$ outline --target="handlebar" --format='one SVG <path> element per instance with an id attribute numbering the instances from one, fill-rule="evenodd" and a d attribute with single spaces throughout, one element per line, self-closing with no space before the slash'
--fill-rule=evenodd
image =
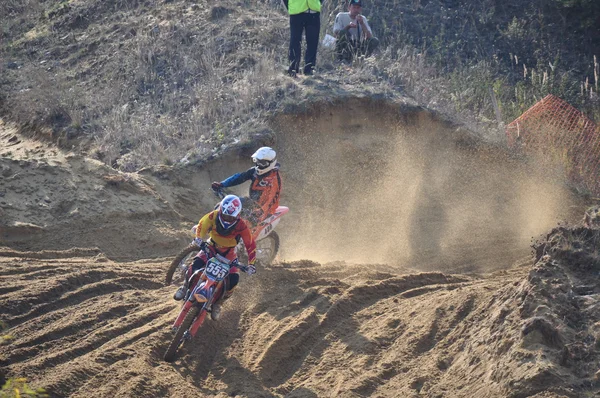
<path id="1" fill-rule="evenodd" d="M 192 240 L 192 244 L 196 245 L 199 249 L 206 252 L 207 246 L 207 242 L 203 241 L 199 238 L 195 238 Z M 195 234 L 195 228 L 191 228 L 194 232 Z"/>
<path id="2" fill-rule="evenodd" d="M 215 189 L 214 189 L 211 187 L 212 192 L 219 198 L 222 199 L 226 196 L 227 196 L 227 194 L 223 188 Z"/>
<path id="3" fill-rule="evenodd" d="M 241 264 L 237 262 L 236 258 L 230 265 L 235 266 L 247 274 L 250 267 L 249 266 L 245 264 Z M 203 241 L 199 244 L 198 243 L 198 238 L 197 238 L 192 241 L 192 244 L 194 244 L 199 247 L 199 249 L 205 252 L 206 253 L 207 252 L 208 244 L 207 242 Z"/>

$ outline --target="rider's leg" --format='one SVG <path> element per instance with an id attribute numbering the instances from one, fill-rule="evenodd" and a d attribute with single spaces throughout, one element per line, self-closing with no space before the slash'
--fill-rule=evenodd
<path id="1" fill-rule="evenodd" d="M 228 275 L 227 280 L 227 289 L 221 297 L 217 298 L 216 302 L 212 304 L 211 314 L 211 318 L 216 321 L 220 318 L 221 306 L 223 302 L 231 297 L 234 289 L 237 285 L 239 281 L 239 272 L 233 272 Z"/>
<path id="2" fill-rule="evenodd" d="M 255 201 L 248 197 L 241 198 L 243 207 L 241 217 L 248 223 L 250 228 L 253 228 L 267 216 L 259 205 Z"/>
<path id="3" fill-rule="evenodd" d="M 183 299 L 187 290 L 187 282 L 196 271 L 205 267 L 207 257 L 205 253 L 201 251 L 197 255 L 194 259 L 191 267 L 188 268 L 186 276 L 186 281 L 184 281 L 183 285 L 178 288 L 174 295 L 174 299 L 178 301 Z"/>
<path id="4" fill-rule="evenodd" d="M 195 257 L 192 263 L 192 266 L 190 271 L 188 271 L 188 277 L 189 277 L 195 272 L 205 267 L 206 261 L 206 257 L 205 253 L 201 252 L 201 256 L 200 253 Z"/>

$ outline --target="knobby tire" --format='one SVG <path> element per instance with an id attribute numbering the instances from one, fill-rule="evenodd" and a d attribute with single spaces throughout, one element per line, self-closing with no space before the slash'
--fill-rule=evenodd
<path id="1" fill-rule="evenodd" d="M 164 356 L 164 360 L 167 362 L 172 362 L 175 358 L 176 353 L 179 347 L 184 334 L 191 326 L 196 317 L 199 313 L 201 309 L 194 305 L 190 309 L 176 333 Z"/>
<path id="2" fill-rule="evenodd" d="M 198 246 L 194 244 L 190 244 L 190 245 L 183 249 L 175 258 L 170 265 L 167 271 L 165 279 L 166 285 L 170 285 L 173 279 L 173 276 L 179 265 L 182 260 L 188 255 L 194 251 L 198 251 L 200 250 Z"/>
<path id="3" fill-rule="evenodd" d="M 263 266 L 270 266 L 274 260 L 278 253 L 280 244 L 280 240 L 278 235 L 276 231 L 272 231 L 268 236 L 263 239 L 265 240 L 269 239 L 273 240 L 273 246 L 272 244 L 273 249 L 271 255 L 268 260 Z"/>

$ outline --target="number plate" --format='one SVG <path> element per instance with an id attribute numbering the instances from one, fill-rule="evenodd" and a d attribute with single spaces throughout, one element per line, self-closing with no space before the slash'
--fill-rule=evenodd
<path id="1" fill-rule="evenodd" d="M 230 268 L 229 265 L 221 263 L 216 259 L 212 258 L 208 263 L 205 269 L 205 274 L 210 278 L 219 281 L 224 279 L 228 273 Z"/>

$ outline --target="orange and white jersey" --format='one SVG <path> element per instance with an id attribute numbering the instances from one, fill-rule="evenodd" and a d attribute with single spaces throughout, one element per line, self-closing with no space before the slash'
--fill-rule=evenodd
<path id="1" fill-rule="evenodd" d="M 280 165 L 278 163 L 273 169 L 268 172 L 261 175 L 257 174 L 255 166 L 245 172 L 235 174 L 220 183 L 225 187 L 229 187 L 241 184 L 246 181 L 251 180 L 249 196 L 261 209 L 265 216 L 273 214 L 279 205 L 281 189 L 282 185 L 279 170 Z"/>

